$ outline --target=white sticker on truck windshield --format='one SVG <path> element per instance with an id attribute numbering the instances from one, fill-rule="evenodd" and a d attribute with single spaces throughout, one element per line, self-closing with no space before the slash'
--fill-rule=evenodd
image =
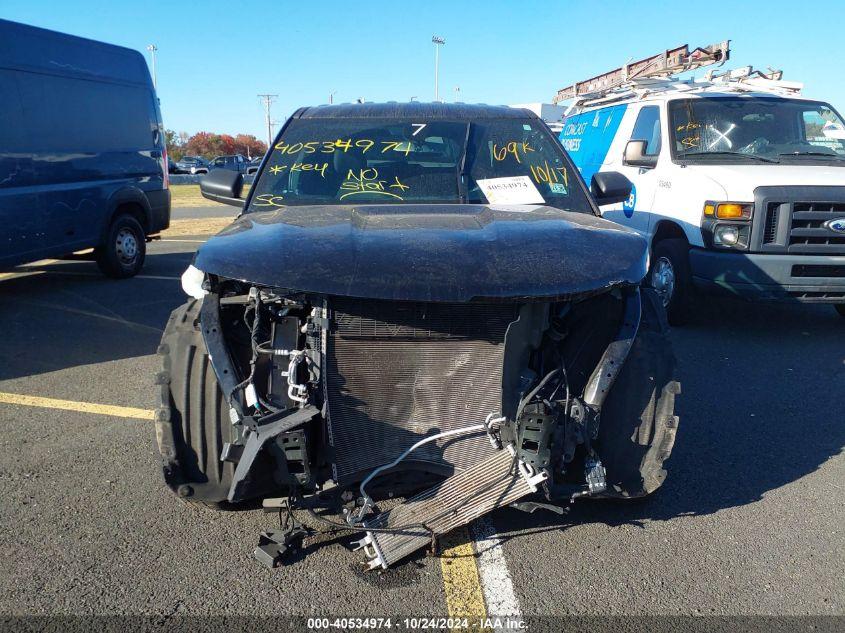
<path id="1" fill-rule="evenodd" d="M 478 180 L 477 183 L 490 204 L 510 205 L 533 204 L 542 204 L 546 201 L 528 176 L 515 176 Z"/>

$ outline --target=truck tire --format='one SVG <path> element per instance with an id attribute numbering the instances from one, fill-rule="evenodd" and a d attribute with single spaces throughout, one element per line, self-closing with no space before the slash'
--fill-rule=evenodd
<path id="1" fill-rule="evenodd" d="M 220 389 L 205 346 L 199 324 L 200 301 L 192 299 L 172 313 L 168 321 L 158 350 L 162 363 L 162 369 L 155 379 L 160 388 L 155 427 L 165 482 L 180 497 L 189 501 L 217 505 L 226 501 L 234 471 L 234 464 L 220 460 L 223 444 L 235 440 L 233 427 L 229 420 L 228 406 Z"/>
<path id="2" fill-rule="evenodd" d="M 128 278 L 136 275 L 142 268 L 145 260 L 146 238 L 145 231 L 137 219 L 127 214 L 122 214 L 115 217 L 110 225 L 104 242 L 95 249 L 95 259 L 98 266 L 105 275 L 118 279 Z"/>
<path id="3" fill-rule="evenodd" d="M 653 248 L 652 259 L 650 269 L 646 278 L 646 285 L 656 291 L 666 311 L 669 323 L 675 326 L 683 325 L 688 321 L 691 310 L 691 302 L 693 291 L 689 258 L 689 246 L 685 239 L 678 238 L 660 240 Z"/>
<path id="4" fill-rule="evenodd" d="M 639 329 L 625 364 L 616 379 L 602 408 L 597 445 L 598 453 L 605 467 L 608 489 L 602 496 L 614 498 L 638 498 L 651 494 L 661 486 L 666 476 L 663 464 L 672 451 L 679 420 L 674 413 L 675 396 L 680 393 L 680 384 L 676 379 L 676 361 L 668 334 L 668 327 L 662 302 L 652 289 L 642 289 L 642 316 Z"/>

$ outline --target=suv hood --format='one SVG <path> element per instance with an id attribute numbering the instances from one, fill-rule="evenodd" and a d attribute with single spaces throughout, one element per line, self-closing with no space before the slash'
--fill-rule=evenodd
<path id="1" fill-rule="evenodd" d="M 489 299 L 551 298 L 595 291 L 616 285 L 638 283 L 647 271 L 647 246 L 645 240 L 630 230 L 598 217 L 541 206 L 503 207 L 452 204 L 424 205 L 391 205 L 293 206 L 265 212 L 247 212 L 200 248 L 193 264 L 202 271 L 227 278 L 310 293 L 393 300 L 460 302 Z"/>
<path id="2" fill-rule="evenodd" d="M 726 190 L 728 200 L 737 201 L 754 201 L 754 188 L 761 186 L 845 186 L 845 164 L 841 166 L 819 165 L 763 164 L 699 165 L 688 165 L 687 170 L 707 177 L 715 181 Z"/>

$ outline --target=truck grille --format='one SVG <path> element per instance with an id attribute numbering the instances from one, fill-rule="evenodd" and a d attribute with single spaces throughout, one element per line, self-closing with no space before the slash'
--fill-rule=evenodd
<path id="1" fill-rule="evenodd" d="M 836 233 L 823 226 L 826 221 L 845 217 L 845 186 L 761 186 L 754 189 L 755 209 L 749 250 L 753 252 L 798 255 L 845 255 L 845 235 Z"/>
<path id="2" fill-rule="evenodd" d="M 824 222 L 840 217 L 845 217 L 845 203 L 815 202 L 796 202 L 792 205 L 792 213 L 788 247 L 789 253 L 804 254 L 831 254 L 845 252 L 845 235 L 837 235 L 823 226 Z"/>
<path id="3" fill-rule="evenodd" d="M 331 324 L 326 346 L 326 388 L 330 441 L 334 454 L 335 479 L 341 484 L 358 480 L 378 466 L 391 462 L 415 443 L 432 434 L 484 422 L 487 415 L 501 410 L 504 339 L 508 325 L 516 318 L 516 306 L 507 304 L 444 304 L 378 301 L 336 298 L 329 303 Z M 489 441 L 484 433 L 431 442 L 414 452 L 407 463 L 422 469 L 446 473 L 468 467 L 490 452 Z"/>

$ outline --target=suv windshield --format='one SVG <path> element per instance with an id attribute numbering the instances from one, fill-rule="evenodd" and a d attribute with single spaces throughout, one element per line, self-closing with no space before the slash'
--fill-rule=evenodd
<path id="1" fill-rule="evenodd" d="M 292 205 L 438 203 L 544 204 L 562 209 L 593 214 L 592 207 L 575 175 L 574 169 L 558 143 L 537 121 L 529 119 L 485 119 L 472 122 L 359 119 L 297 119 L 290 122 L 274 148 L 256 185 L 250 208 L 256 210 Z"/>
<path id="2" fill-rule="evenodd" d="M 845 164 L 845 123 L 830 105 L 819 102 L 777 98 L 733 97 L 719 97 L 671 101 L 669 106 L 671 130 L 675 157 L 679 159 L 703 158 L 708 160 L 770 162 L 819 160 Z"/>

